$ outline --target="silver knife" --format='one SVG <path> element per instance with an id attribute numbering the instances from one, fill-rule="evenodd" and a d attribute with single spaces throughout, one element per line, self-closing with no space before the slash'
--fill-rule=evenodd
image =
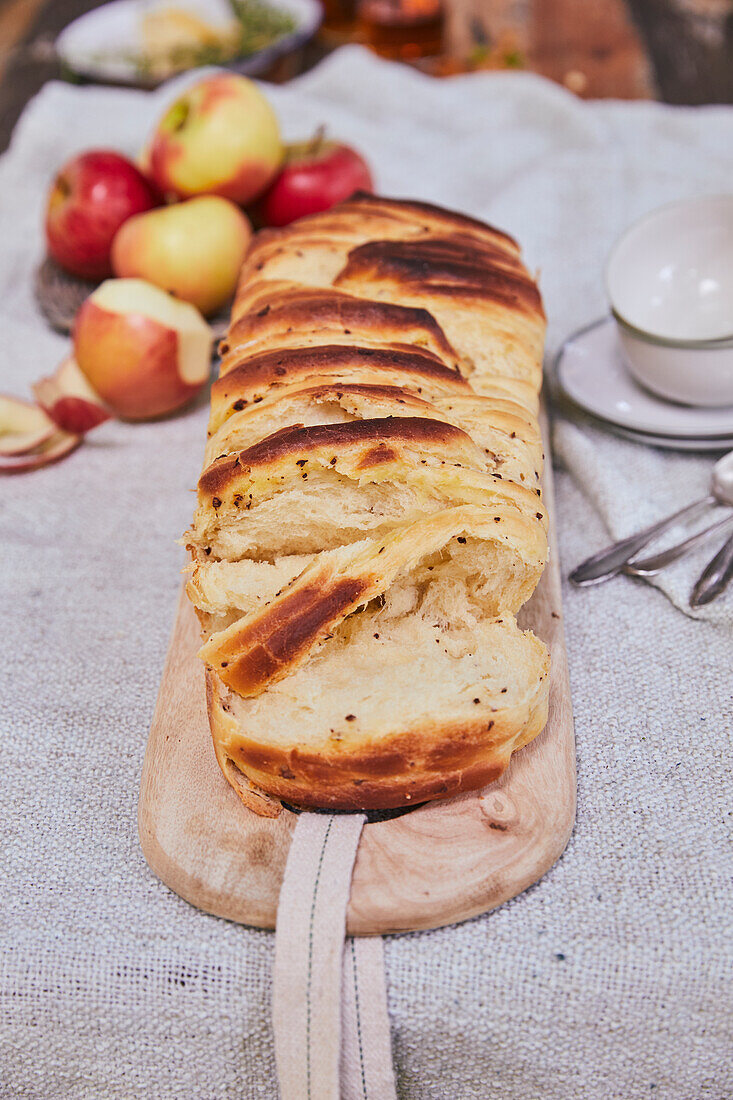
<path id="1" fill-rule="evenodd" d="M 698 608 L 709 603 L 724 591 L 733 576 L 733 536 L 731 536 L 704 569 L 693 589 L 690 599 L 691 608 Z"/>

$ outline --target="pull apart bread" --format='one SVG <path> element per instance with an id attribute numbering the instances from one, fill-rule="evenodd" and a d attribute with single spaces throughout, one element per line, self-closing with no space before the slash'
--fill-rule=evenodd
<path id="1" fill-rule="evenodd" d="M 542 443 L 536 419 L 545 321 L 539 293 L 511 237 L 478 221 L 428 205 L 359 194 L 331 210 L 256 236 L 246 258 L 212 396 L 209 435 L 194 521 L 185 539 L 194 559 L 187 589 L 203 628 L 210 722 L 219 766 L 247 805 L 261 813 L 277 814 L 280 799 L 300 806 L 343 809 L 399 807 L 479 787 L 499 777 L 513 753 L 537 735 L 546 722 L 549 660 L 545 646 L 513 618 L 538 583 L 547 555 L 547 519 L 541 496 Z"/>

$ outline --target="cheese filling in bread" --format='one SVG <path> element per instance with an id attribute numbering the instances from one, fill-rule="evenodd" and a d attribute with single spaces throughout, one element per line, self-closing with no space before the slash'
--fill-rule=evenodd
<path id="1" fill-rule="evenodd" d="M 255 237 L 244 265 L 212 399 L 206 455 L 192 527 L 185 537 L 193 558 L 187 592 L 202 622 L 210 723 L 217 757 L 225 775 L 248 806 L 262 813 L 278 813 L 279 799 L 301 806 L 348 809 L 401 807 L 484 785 L 501 775 L 513 752 L 537 735 L 546 721 L 549 660 L 545 645 L 513 619 L 539 581 L 547 554 L 547 517 L 541 496 L 542 444 L 536 419 L 544 326 L 540 296 L 509 236 L 471 219 L 423 204 L 358 195 L 331 210 Z"/>

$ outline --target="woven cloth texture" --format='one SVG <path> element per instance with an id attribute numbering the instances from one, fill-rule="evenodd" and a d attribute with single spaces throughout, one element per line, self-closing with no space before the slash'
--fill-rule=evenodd
<path id="1" fill-rule="evenodd" d="M 105 424 L 67 462 L 27 476 L 3 481 L 0 496 L 2 787 L 0 1096 L 5 1100 L 251 1100 L 276 1096 L 274 1050 L 270 1021 L 274 936 L 200 914 L 159 883 L 141 859 L 135 821 L 139 774 L 176 600 L 182 555 L 174 540 L 189 522 L 205 434 L 206 400 L 184 416 L 151 425 Z M 495 912 L 456 927 L 386 939 L 387 982 L 399 1095 L 408 1100 L 729 1100 L 733 1093 L 730 1041 L 732 966 L 729 772 L 733 596 L 693 620 L 649 584 L 622 579 L 590 591 L 565 590 L 565 616 L 578 744 L 579 802 L 576 830 L 562 859 L 537 885 Z M 613 240 L 634 217 L 671 198 L 729 189 L 733 168 L 733 108 L 675 109 L 654 104 L 584 103 L 530 74 L 483 74 L 436 82 L 348 47 L 290 86 L 267 89 L 292 139 L 322 123 L 365 152 L 385 193 L 433 199 L 489 219 L 519 236 L 530 264 L 539 268 L 549 317 L 549 355 L 568 332 L 604 313 L 601 264 Z M 172 89 L 155 93 L 50 85 L 29 105 L 0 164 L 0 391 L 25 393 L 31 380 L 53 369 L 68 347 L 41 322 L 32 299 L 32 271 L 42 255 L 41 219 L 47 181 L 64 157 L 93 144 L 136 152 Z M 564 572 L 609 538 L 703 491 L 711 459 L 668 456 L 571 424 L 558 425 L 557 523 Z M 682 604 L 688 578 L 667 592 Z"/>

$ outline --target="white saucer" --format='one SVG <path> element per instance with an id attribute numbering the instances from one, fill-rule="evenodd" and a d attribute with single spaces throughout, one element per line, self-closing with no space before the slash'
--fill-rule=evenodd
<path id="1" fill-rule="evenodd" d="M 733 435 L 727 437 L 679 438 L 671 436 L 655 435 L 624 428 L 606 421 L 602 426 L 615 435 L 629 440 L 663 449 L 680 451 L 701 452 L 716 452 L 721 454 L 733 450 Z"/>
<path id="2" fill-rule="evenodd" d="M 627 371 L 614 320 L 605 318 L 572 335 L 562 346 L 555 362 L 555 375 L 558 386 L 564 395 L 586 412 L 619 428 L 646 437 L 641 441 L 661 446 L 680 448 L 685 440 L 684 449 L 728 449 L 733 445 L 733 407 L 707 409 L 680 405 L 665 401 L 642 388 Z"/>

